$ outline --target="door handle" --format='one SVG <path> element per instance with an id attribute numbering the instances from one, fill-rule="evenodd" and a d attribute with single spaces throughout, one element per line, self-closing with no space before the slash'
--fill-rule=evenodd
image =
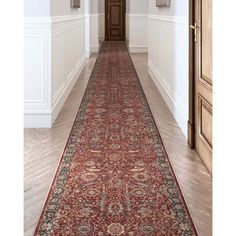
<path id="1" fill-rule="evenodd" d="M 109 20 L 110 16 L 110 15 L 108 14 L 107 16 Z"/>
<path id="2" fill-rule="evenodd" d="M 194 30 L 194 42 L 197 43 L 197 29 L 200 27 L 198 27 L 196 22 L 195 21 L 194 25 L 190 25 L 190 28 Z"/>

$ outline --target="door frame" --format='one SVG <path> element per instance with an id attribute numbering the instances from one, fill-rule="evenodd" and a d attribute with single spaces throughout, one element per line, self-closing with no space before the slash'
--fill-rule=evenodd
<path id="1" fill-rule="evenodd" d="M 188 129 L 188 142 L 191 148 L 195 149 L 195 120 L 196 122 L 195 113 L 195 63 L 195 46 L 193 32 L 190 28 L 189 31 L 189 108 Z M 194 25 L 195 19 L 195 1 L 197 0 L 189 0 L 189 18 L 188 27 L 190 27 L 190 25 Z"/>
<path id="2" fill-rule="evenodd" d="M 108 1 L 110 0 L 106 0 L 104 1 L 105 7 L 104 5 L 105 9 L 105 41 L 106 41 L 110 40 L 108 38 L 108 11 L 107 13 L 108 9 Z M 123 21 L 124 33 L 124 37 L 123 41 L 126 41 L 126 0 L 122 0 L 124 1 L 124 12 L 123 17 L 124 17 Z"/>

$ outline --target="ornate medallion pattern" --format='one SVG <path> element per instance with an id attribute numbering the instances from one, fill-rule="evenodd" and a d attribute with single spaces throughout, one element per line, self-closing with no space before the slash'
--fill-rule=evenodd
<path id="1" fill-rule="evenodd" d="M 36 229 L 34 235 L 77 236 L 89 235 L 98 236 L 113 235 L 146 236 L 170 236 L 177 235 L 184 236 L 197 235 L 196 231 L 182 195 L 146 99 L 126 46 L 124 42 L 105 42 L 102 46 L 73 126 L 59 166 Z"/>

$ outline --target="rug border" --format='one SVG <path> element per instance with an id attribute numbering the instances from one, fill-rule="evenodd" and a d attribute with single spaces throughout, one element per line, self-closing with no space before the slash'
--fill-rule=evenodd
<path id="1" fill-rule="evenodd" d="M 135 67 L 129 51 L 128 52 L 129 56 L 132 64 L 135 71 L 135 73 L 138 79 L 138 81 L 142 89 L 142 93 L 143 93 L 145 99 L 148 106 L 148 108 L 153 120 L 158 133 L 160 137 L 161 143 L 164 148 L 164 150 L 166 154 L 167 159 L 173 173 L 175 180 L 177 183 L 177 187 L 178 187 L 184 204 L 188 214 L 191 222 L 193 226 L 195 232 L 197 236 L 199 236 L 201 235 L 197 232 L 199 231 L 197 227 L 196 226 L 191 213 L 187 205 L 186 197 L 185 197 L 181 187 L 180 186 L 178 181 L 177 176 L 174 169 L 171 161 L 168 154 L 159 130 L 156 123 L 155 119 L 152 112 L 147 98 L 142 85 L 139 77 Z M 126 47 L 128 51 L 127 44 L 126 46 Z"/>
<path id="2" fill-rule="evenodd" d="M 67 147 L 78 115 L 81 109 L 81 106 L 85 97 L 85 95 L 87 91 L 89 82 L 93 73 L 95 69 L 95 67 L 98 61 L 98 56 L 101 50 L 102 46 L 102 44 L 98 53 L 97 52 L 97 57 L 93 67 L 93 69 L 91 73 L 87 83 L 77 112 L 76 114 L 72 125 L 65 145 L 63 149 L 63 151 L 57 165 L 56 170 L 54 174 L 52 182 L 49 189 L 42 207 L 40 215 L 37 221 L 37 223 L 35 227 L 33 236 L 37 236 L 37 235 L 44 211 L 46 207 L 54 185 L 56 180 L 57 175 L 59 171 L 64 155 Z M 175 172 L 168 154 L 166 149 L 160 132 L 158 128 L 152 112 L 145 93 L 139 77 L 128 49 L 126 44 L 125 42 L 125 46 L 127 50 L 131 63 L 134 69 L 135 73 L 137 77 L 137 80 L 141 88 L 143 96 L 144 96 L 149 111 L 154 122 L 154 124 L 160 137 L 161 143 L 164 148 L 164 150 L 166 154 L 167 159 L 173 173 L 178 188 L 187 212 L 188 214 L 194 230 L 197 236 L 201 236 L 200 235 L 196 226 L 193 220 L 192 214 L 191 213 L 187 205 L 187 202 L 180 186 Z"/>

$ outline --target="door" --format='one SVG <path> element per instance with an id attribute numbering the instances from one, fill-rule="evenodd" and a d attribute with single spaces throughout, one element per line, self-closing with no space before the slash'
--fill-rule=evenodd
<path id="1" fill-rule="evenodd" d="M 125 40 L 125 20 L 126 4 L 126 0 L 106 0 L 105 3 L 105 40 L 121 40 L 119 41 Z"/>
<path id="2" fill-rule="evenodd" d="M 189 26 L 192 30 L 193 53 L 194 60 L 193 67 L 193 73 L 194 77 L 193 86 L 194 90 L 193 91 L 193 114 L 194 123 L 193 121 L 194 133 L 194 142 L 196 150 L 205 164 L 211 174 L 212 172 L 212 88 L 213 84 L 212 77 L 212 0 L 195 0 L 193 3 L 194 15 L 192 25 Z"/>

